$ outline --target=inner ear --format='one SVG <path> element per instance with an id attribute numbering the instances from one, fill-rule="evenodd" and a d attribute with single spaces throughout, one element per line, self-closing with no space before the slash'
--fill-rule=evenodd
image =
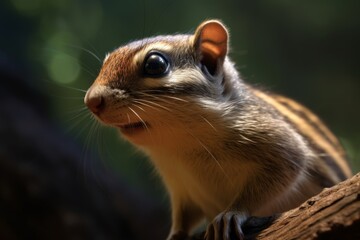
<path id="1" fill-rule="evenodd" d="M 208 71 L 211 75 L 215 75 L 218 71 L 220 67 L 223 63 L 227 53 L 228 43 L 228 32 L 224 25 L 220 22 L 215 20 L 211 20 L 202 23 L 197 29 L 194 35 L 194 46 L 196 51 L 200 56 L 200 63 L 206 67 Z"/>

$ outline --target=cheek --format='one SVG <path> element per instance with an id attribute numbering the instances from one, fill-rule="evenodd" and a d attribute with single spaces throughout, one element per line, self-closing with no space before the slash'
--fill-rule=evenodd
<path id="1" fill-rule="evenodd" d="M 158 78 L 145 78 L 141 79 L 141 83 L 140 85 L 142 90 L 148 90 L 153 89 L 160 88 L 166 85 L 167 81 L 168 83 L 169 76 L 164 76 L 166 77 Z"/>
<path id="2" fill-rule="evenodd" d="M 199 85 L 206 84 L 206 79 L 202 73 L 201 70 L 196 67 L 192 67 L 194 68 L 178 69 L 174 70 L 171 74 L 171 75 L 167 80 L 167 82 L 175 85 L 178 84 L 188 84 Z"/>

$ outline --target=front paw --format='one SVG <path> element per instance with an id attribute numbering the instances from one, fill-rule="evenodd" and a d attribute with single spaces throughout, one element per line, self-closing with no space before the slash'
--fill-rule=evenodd
<path id="1" fill-rule="evenodd" d="M 242 240 L 244 239 L 244 235 L 241 228 L 242 223 L 248 218 L 242 213 L 234 211 L 225 211 L 216 216 L 212 222 L 208 225 L 205 236 L 205 240 L 226 240 L 237 239 Z"/>

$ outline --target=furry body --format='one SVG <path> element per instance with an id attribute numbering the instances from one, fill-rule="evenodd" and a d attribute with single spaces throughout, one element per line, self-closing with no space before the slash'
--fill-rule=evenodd
<path id="1" fill-rule="evenodd" d="M 97 79 L 86 95 L 85 102 L 98 118 L 104 123 L 118 128 L 123 137 L 145 152 L 149 156 L 168 190 L 172 206 L 172 229 L 168 239 L 178 239 L 187 236 L 204 217 L 211 222 L 207 230 L 206 239 L 229 239 L 232 233 L 242 239 L 241 224 L 250 215 L 263 216 L 285 211 L 295 207 L 324 188 L 335 184 L 352 175 L 344 152 L 338 141 L 319 119 L 307 109 L 294 101 L 284 97 L 265 92 L 247 85 L 240 77 L 234 65 L 227 55 L 228 36 L 226 28 L 219 21 L 208 21 L 200 25 L 194 35 L 159 36 L 131 43 L 117 49 L 107 56 Z M 154 58 L 155 63 L 149 71 L 157 71 L 156 64 L 165 69 L 160 75 L 149 75 L 147 68 L 150 57 Z"/>

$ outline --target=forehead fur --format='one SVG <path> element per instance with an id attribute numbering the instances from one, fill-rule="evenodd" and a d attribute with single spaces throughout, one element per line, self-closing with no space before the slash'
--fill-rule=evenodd
<path id="1" fill-rule="evenodd" d="M 170 35 L 168 36 L 158 36 L 144 39 L 132 42 L 115 50 L 106 57 L 99 75 L 96 81 L 100 84 L 112 85 L 114 87 L 118 87 L 126 85 L 127 87 L 141 75 L 140 68 L 147 53 L 152 50 L 156 50 L 165 52 L 177 59 L 176 56 L 188 52 L 192 48 L 191 35 Z"/>
<path id="2" fill-rule="evenodd" d="M 192 35 L 181 34 L 177 34 L 179 35 L 162 35 L 154 37 L 146 38 L 144 39 L 131 42 L 124 46 L 126 46 L 132 48 L 145 47 L 151 44 L 157 43 L 160 42 L 167 43 L 167 44 L 180 47 L 189 44 L 188 41 L 191 36 Z"/>

